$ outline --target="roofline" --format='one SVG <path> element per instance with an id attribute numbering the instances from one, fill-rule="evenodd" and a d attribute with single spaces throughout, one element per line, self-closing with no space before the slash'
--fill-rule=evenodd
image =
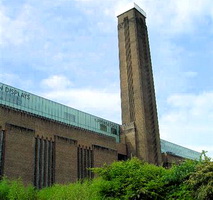
<path id="1" fill-rule="evenodd" d="M 135 3 L 130 3 L 132 4 L 129 4 L 116 13 L 117 17 L 130 10 L 134 8 L 139 12 L 145 17 L 146 17 L 146 15 L 145 11 L 141 8 Z"/>

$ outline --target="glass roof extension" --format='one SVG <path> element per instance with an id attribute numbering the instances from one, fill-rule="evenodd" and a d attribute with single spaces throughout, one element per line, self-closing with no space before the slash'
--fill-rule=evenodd
<path id="1" fill-rule="evenodd" d="M 161 139 L 161 152 L 163 153 L 167 153 L 178 156 L 189 159 L 195 160 L 199 160 L 201 155 L 202 154 L 198 152 L 181 146 L 167 141 Z"/>
<path id="2" fill-rule="evenodd" d="M 0 105 L 9 107 L 30 113 L 36 115 L 60 122 L 78 127 L 92 131 L 109 136 L 111 136 L 115 138 L 118 143 L 119 141 L 119 124 L 100 118 L 78 110 L 72 108 L 55 102 L 38 96 L 24 91 L 7 85 L 0 82 Z"/>
<path id="3" fill-rule="evenodd" d="M 75 109 L 55 102 L 21 90 L 2 83 L 0 81 L 0 105 L 9 107 L 36 115 L 67 124 L 93 131 L 97 133 L 106 135 L 111 136 L 115 138 L 118 143 L 119 141 L 119 124 L 103 119 L 81 111 Z M 178 145 L 161 139 L 161 153 L 168 153 L 179 156 L 184 158 L 193 159 L 199 159 L 201 154 L 201 153 L 192 150 Z"/>

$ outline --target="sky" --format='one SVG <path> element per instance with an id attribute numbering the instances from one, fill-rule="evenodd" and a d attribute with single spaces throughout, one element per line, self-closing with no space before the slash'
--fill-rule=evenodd
<path id="1" fill-rule="evenodd" d="M 107 0 L 103 1 L 97 0 L 44 0 L 40 1 L 34 0 L 0 0 L 0 82 L 19 88 L 32 93 L 121 124 L 120 93 L 118 47 L 117 22 L 117 14 L 133 1 L 127 0 Z M 213 43 L 213 0 L 134 0 L 145 11 L 147 16 L 146 20 L 148 28 L 157 103 L 160 134 L 161 138 L 180 145 L 198 151 L 208 151 L 207 155 L 213 157 Z"/>

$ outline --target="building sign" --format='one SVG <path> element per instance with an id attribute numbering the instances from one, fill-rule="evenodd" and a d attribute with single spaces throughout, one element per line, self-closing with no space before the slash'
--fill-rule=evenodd
<path id="1" fill-rule="evenodd" d="M 0 86 L 1 97 L 3 95 L 7 95 L 7 94 L 23 98 L 29 100 L 30 100 L 30 94 L 26 93 L 27 92 L 22 92 L 18 90 L 2 84 Z"/>
<path id="2" fill-rule="evenodd" d="M 95 119 L 95 121 L 99 122 L 101 124 L 105 124 L 103 125 L 109 126 L 115 128 L 116 128 L 116 124 L 112 123 L 113 122 L 106 121 L 102 119 L 97 119 L 99 118 Z"/>

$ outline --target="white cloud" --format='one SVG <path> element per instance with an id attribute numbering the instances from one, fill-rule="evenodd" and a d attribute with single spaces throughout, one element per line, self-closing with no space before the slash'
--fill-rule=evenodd
<path id="1" fill-rule="evenodd" d="M 166 0 L 162 1 L 154 0 L 136 0 L 135 3 L 139 5 L 147 14 L 147 19 L 148 25 L 150 29 L 158 30 L 159 35 L 165 35 L 168 37 L 177 36 L 177 34 L 193 34 L 193 32 L 197 30 L 198 23 L 207 23 L 208 19 L 206 17 L 210 17 L 213 21 L 213 11 L 212 0 L 180 0 L 176 1 Z M 115 1 L 113 0 L 109 0 L 102 4 L 102 2 L 98 0 L 75 0 L 77 4 L 82 11 L 89 15 L 97 15 L 99 12 L 104 15 L 111 18 L 111 19 L 116 20 L 117 14 L 129 7 L 130 4 L 134 4 L 132 0 L 119 0 Z"/>
<path id="2" fill-rule="evenodd" d="M 58 90 L 65 89 L 70 86 L 72 85 L 71 81 L 66 77 L 62 75 L 54 75 L 46 79 L 42 80 L 41 85 L 44 87 L 48 87 L 46 88 L 51 89 Z"/>
<path id="3" fill-rule="evenodd" d="M 154 44 L 152 54 L 155 59 L 152 61 L 153 65 L 153 71 L 155 80 L 155 85 L 157 93 L 161 98 L 165 98 L 167 96 L 177 92 L 185 92 L 188 87 L 187 83 L 188 79 L 187 72 L 182 72 L 186 70 L 182 67 L 182 60 L 184 53 L 185 55 L 185 50 L 180 46 L 177 45 L 166 39 L 161 39 L 163 40 L 155 40 L 156 43 Z"/>
<path id="4" fill-rule="evenodd" d="M 62 76 L 52 76 L 51 78 L 45 79 L 41 82 L 42 86 L 51 89 L 44 92 L 41 96 L 64 104 L 69 106 L 104 118 L 120 123 L 120 116 L 119 118 L 120 110 L 120 96 L 119 92 L 112 92 L 108 89 L 104 89 L 100 90 L 88 88 L 73 88 L 71 83 L 66 77 Z"/>
<path id="5" fill-rule="evenodd" d="M 187 72 L 185 72 L 185 77 L 189 78 L 193 78 L 197 76 L 198 73 L 197 72 L 189 71 Z"/>
<path id="6" fill-rule="evenodd" d="M 16 87 L 23 88 L 21 89 L 27 90 L 31 87 L 32 87 L 33 84 L 31 80 L 27 79 L 23 79 L 23 78 L 15 74 L 11 73 L 0 73 L 0 82 Z"/>
<path id="7" fill-rule="evenodd" d="M 150 29 L 157 29 L 160 34 L 166 34 L 167 37 L 176 36 L 176 34 L 193 33 L 197 28 L 199 23 L 204 23 L 206 20 L 206 15 L 213 19 L 212 6 L 212 0 L 181 0 L 175 1 L 167 0 L 161 1 L 153 0 L 149 1 L 145 0 L 140 0 L 142 1 L 137 1 L 138 5 L 142 7 L 147 13 L 147 18 Z"/>
<path id="8" fill-rule="evenodd" d="M 172 40 L 184 34 L 191 35 L 198 31 L 199 24 L 203 24 L 206 20 L 206 17 L 210 17 L 213 21 L 212 8 L 212 0 L 197 0 L 196 2 L 193 0 L 182 0 L 176 1 L 166 0 L 162 1 L 152 0 L 137 0 L 136 2 L 147 14 L 147 22 L 149 31 L 152 32 L 151 39 L 152 46 L 151 47 L 152 54 L 155 53 L 153 63 L 154 63 L 156 88 L 159 94 L 164 94 L 164 96 L 170 95 L 175 92 L 184 92 L 191 87 L 188 83 L 191 79 L 196 77 L 197 72 L 190 72 L 183 60 L 189 52 L 184 45 L 179 42 Z M 130 4 L 132 4 L 132 0 L 126 0 L 108 1 L 104 4 L 105 6 L 100 5 L 100 1 L 94 0 L 86 1 L 82 0 L 78 0 L 77 4 L 82 6 L 82 10 L 84 11 L 88 9 L 93 10 L 96 15 L 104 15 L 98 25 L 102 30 L 106 30 L 110 29 L 106 21 L 112 19 L 116 21 L 116 11 L 122 10 Z M 103 17 L 107 15 L 107 19 Z M 104 25 L 106 29 L 101 26 Z M 109 23 L 112 24 L 112 21 Z"/>
<path id="9" fill-rule="evenodd" d="M 174 95 L 168 98 L 168 105 L 170 109 L 160 117 L 159 122 L 160 120 L 160 133 L 162 138 L 181 145 L 188 147 L 193 146 L 195 150 L 199 150 L 204 147 L 207 149 L 202 149 L 209 151 L 209 155 L 213 156 L 212 145 L 213 147 L 213 128 L 212 124 L 213 120 L 213 92 L 204 92 L 200 94 L 180 94 Z"/>
<path id="10" fill-rule="evenodd" d="M 18 76 L 14 74 L 4 73 L 0 73 L 0 81 L 8 84 L 10 84 L 15 80 L 16 82 L 18 78 L 19 80 L 19 77 Z"/>
<path id="11" fill-rule="evenodd" d="M 9 8 L 7 8 L 2 5 L 0 5 L 0 28 L 1 26 L 0 33 L 0 45 L 20 45 L 27 42 L 38 34 L 38 28 L 36 25 L 35 20 L 33 20 L 34 16 L 33 12 L 34 8 L 27 4 L 22 6 L 21 10 L 19 11 L 15 17 L 13 17 L 9 16 L 10 10 L 9 12 Z"/>

